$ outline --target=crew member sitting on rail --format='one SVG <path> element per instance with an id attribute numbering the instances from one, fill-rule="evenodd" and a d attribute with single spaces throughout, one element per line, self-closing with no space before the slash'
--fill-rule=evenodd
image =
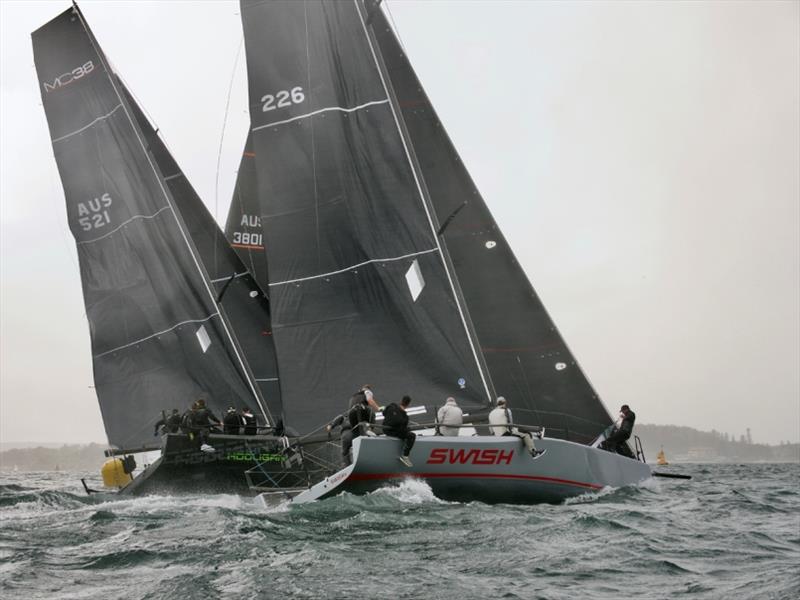
<path id="1" fill-rule="evenodd" d="M 238 435 L 242 423 L 242 419 L 234 407 L 229 407 L 223 418 L 223 433 L 230 435 Z"/>
<path id="2" fill-rule="evenodd" d="M 615 452 L 630 458 L 635 458 L 635 456 L 626 442 L 631 436 L 636 416 L 626 403 L 620 408 L 621 423 L 613 429 L 612 433 L 601 443 L 600 447 L 611 452 Z"/>
<path id="3" fill-rule="evenodd" d="M 439 409 L 437 413 L 437 434 L 445 436 L 459 436 L 459 426 L 463 424 L 463 413 L 453 397 L 448 397 L 444 406 Z"/>
<path id="4" fill-rule="evenodd" d="M 342 458 L 344 466 L 350 465 L 352 461 L 351 456 L 352 440 L 362 434 L 374 435 L 366 424 L 375 422 L 375 412 L 371 409 L 365 389 L 369 386 L 364 386 L 350 398 L 348 410 L 326 426 L 328 432 L 337 427 L 341 426 L 341 444 Z"/>
<path id="5" fill-rule="evenodd" d="M 383 433 L 388 436 L 400 438 L 404 441 L 402 453 L 399 459 L 402 463 L 408 467 L 412 467 L 413 465 L 409 457 L 410 452 L 415 442 L 416 435 L 408 428 L 409 418 L 406 412 L 407 408 L 411 403 L 411 396 L 404 396 L 399 405 L 392 403 L 385 407 L 383 411 Z"/>
<path id="6" fill-rule="evenodd" d="M 540 456 L 545 451 L 538 451 L 535 447 L 532 437 L 529 432 L 521 431 L 511 425 L 513 421 L 511 413 L 507 406 L 507 400 L 500 395 L 497 399 L 497 407 L 490 412 L 488 417 L 490 425 L 490 428 L 495 436 L 515 436 L 521 438 L 524 444 L 530 453 L 534 458 Z"/>
<path id="7" fill-rule="evenodd" d="M 171 415 L 167 416 L 162 410 L 162 416 L 160 420 L 155 423 L 154 436 L 158 435 L 159 431 L 161 427 L 161 434 L 164 435 L 170 433 L 176 433 L 179 431 L 181 423 L 181 416 L 179 413 L 178 409 L 172 409 Z"/>

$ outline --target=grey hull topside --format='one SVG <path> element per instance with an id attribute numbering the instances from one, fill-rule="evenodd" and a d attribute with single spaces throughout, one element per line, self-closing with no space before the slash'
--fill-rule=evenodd
<path id="1" fill-rule="evenodd" d="M 394 437 L 358 437 L 353 443 L 353 464 L 330 476 L 295 497 L 293 503 L 304 503 L 346 492 L 361 494 L 411 478 L 424 479 L 437 497 L 448 501 L 527 504 L 542 503 L 558 503 L 568 498 L 610 487 L 615 488 L 637 484 L 651 477 L 651 468 L 645 463 L 596 448 L 558 439 L 543 438 L 535 440 L 536 448 L 545 452 L 534 458 L 527 451 L 521 439 L 513 436 L 500 437 L 488 436 L 418 436 L 410 455 L 413 466 L 408 468 L 399 460 L 402 442 Z"/>

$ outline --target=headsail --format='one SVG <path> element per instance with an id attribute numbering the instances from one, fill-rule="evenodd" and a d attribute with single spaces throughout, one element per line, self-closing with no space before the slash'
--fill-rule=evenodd
<path id="1" fill-rule="evenodd" d="M 375 0 L 367 0 L 365 7 L 370 15 L 370 29 L 393 89 L 396 104 L 401 112 L 409 143 L 415 155 L 420 177 L 424 180 L 433 207 L 444 228 L 441 236 L 448 250 L 497 393 L 508 397 L 517 415 L 546 427 L 550 436 L 590 443 L 612 420 L 602 402 L 576 361 L 519 264 L 458 155 L 384 14 Z"/>
<path id="2" fill-rule="evenodd" d="M 445 255 L 435 235 L 438 226 L 408 160 L 389 95 L 372 52 L 356 2 L 243 2 L 242 11 L 247 56 L 253 148 L 269 272 L 271 308 L 288 423 L 300 431 L 310 431 L 341 411 L 348 395 L 361 383 L 373 383 L 385 403 L 408 393 L 419 403 L 439 404 L 449 395 L 457 395 L 464 407 L 487 406 L 490 392 Z"/>
<path id="3" fill-rule="evenodd" d="M 225 228 L 225 233 L 231 245 L 267 295 L 269 281 L 264 239 L 261 223 L 261 213 L 258 194 L 252 138 L 252 134 L 248 134 L 240 164 Z"/>
<path id="4" fill-rule="evenodd" d="M 266 406 L 231 326 L 243 321 L 265 323 L 247 310 L 232 307 L 230 320 L 226 314 L 227 297 L 218 304 L 207 247 L 202 252 L 191 234 L 208 226 L 208 217 L 194 212 L 200 203 L 187 183 L 182 192 L 166 179 L 174 164 L 165 149 L 156 145 L 157 136 L 147 134 L 140 111 L 119 84 L 77 7 L 67 10 L 32 34 L 35 62 L 56 159 L 65 194 L 69 224 L 77 243 L 84 297 L 91 336 L 96 390 L 110 444 L 128 448 L 152 445 L 152 424 L 163 408 L 183 408 L 199 397 L 205 397 L 210 407 L 218 412 L 230 405 Z M 223 272 L 242 272 L 241 266 L 226 265 Z M 242 293 L 231 295 L 231 304 L 241 304 Z M 261 298 L 249 298 L 254 305 L 263 303 Z M 227 265 L 222 255 L 218 264 Z"/>

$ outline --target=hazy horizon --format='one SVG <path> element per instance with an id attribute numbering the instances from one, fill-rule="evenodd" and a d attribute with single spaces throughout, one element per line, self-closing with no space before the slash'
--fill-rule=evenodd
<path id="1" fill-rule="evenodd" d="M 628 402 L 642 423 L 685 426 L 742 435 L 749 426 L 754 443 L 800 442 L 800 2 L 675 3 L 441 2 L 389 2 L 389 7 L 404 46 L 441 119 L 499 225 L 567 343 L 610 411 Z M 65 206 L 33 65 L 30 33 L 69 7 L 70 2 L 0 2 L 2 79 L 0 86 L 0 441 L 106 442 L 93 385 L 90 347 L 74 243 L 66 224 Z M 237 2 L 82 2 L 86 19 L 114 65 L 158 127 L 185 173 L 218 221 L 224 222 L 248 125 L 244 56 L 235 71 L 228 119 L 224 113 L 235 58 L 242 36 Z M 217 187 L 217 160 L 224 121 L 225 135 Z"/>

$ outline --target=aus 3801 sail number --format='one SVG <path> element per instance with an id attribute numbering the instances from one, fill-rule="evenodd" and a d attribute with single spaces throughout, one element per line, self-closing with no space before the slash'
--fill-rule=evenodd
<path id="1" fill-rule="evenodd" d="M 109 193 L 104 193 L 103 195 L 85 202 L 81 202 L 77 204 L 78 216 L 78 222 L 83 231 L 89 231 L 103 227 L 110 223 L 110 217 L 107 209 L 111 206 L 113 201 Z"/>

